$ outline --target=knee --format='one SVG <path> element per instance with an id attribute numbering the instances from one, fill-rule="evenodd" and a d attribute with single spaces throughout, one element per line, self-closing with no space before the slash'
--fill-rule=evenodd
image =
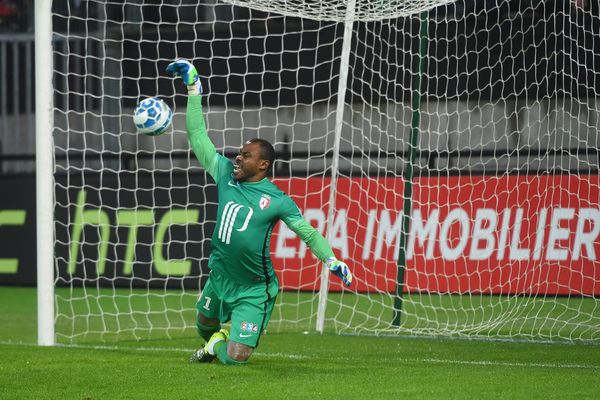
<path id="1" fill-rule="evenodd" d="M 246 354 L 232 353 L 228 351 L 228 356 L 231 360 L 242 363 L 242 362 L 246 362 L 249 360 L 250 356 L 250 354 Z"/>
<path id="2" fill-rule="evenodd" d="M 240 363 L 247 362 L 251 355 L 254 349 L 253 348 L 236 342 L 230 341 L 227 347 L 227 355 L 230 359 Z"/>

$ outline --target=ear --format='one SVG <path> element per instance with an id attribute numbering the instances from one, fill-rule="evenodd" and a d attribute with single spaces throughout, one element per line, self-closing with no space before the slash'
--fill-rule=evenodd
<path id="1" fill-rule="evenodd" d="M 265 159 L 261 160 L 260 159 L 259 168 L 261 170 L 267 171 L 270 166 L 270 162 L 267 160 L 263 160 Z"/>

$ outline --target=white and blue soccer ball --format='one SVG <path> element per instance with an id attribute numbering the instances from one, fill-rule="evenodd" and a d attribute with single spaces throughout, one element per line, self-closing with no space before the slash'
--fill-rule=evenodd
<path id="1" fill-rule="evenodd" d="M 149 98 L 145 98 L 140 101 L 134 111 L 133 120 L 138 132 L 150 136 L 157 136 L 162 134 L 168 130 L 172 122 L 173 114 L 171 109 L 162 99 L 155 97 L 151 97 Z"/>

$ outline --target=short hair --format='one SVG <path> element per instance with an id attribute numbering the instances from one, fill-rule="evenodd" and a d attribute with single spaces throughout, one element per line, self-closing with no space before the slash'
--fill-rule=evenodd
<path id="1" fill-rule="evenodd" d="M 253 143 L 259 144 L 260 148 L 260 155 L 261 159 L 269 161 L 269 167 L 267 172 L 271 173 L 273 169 L 273 165 L 276 159 L 275 155 L 275 151 L 273 145 L 269 141 L 262 139 L 258 138 L 254 138 L 249 140 L 248 139 L 248 143 Z"/>

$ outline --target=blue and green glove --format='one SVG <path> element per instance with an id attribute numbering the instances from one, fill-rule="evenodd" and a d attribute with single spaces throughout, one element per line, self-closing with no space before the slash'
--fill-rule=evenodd
<path id="1" fill-rule="evenodd" d="M 184 59 L 178 59 L 168 65 L 166 71 L 171 75 L 177 77 L 181 77 L 188 90 L 188 95 L 198 95 L 202 94 L 202 86 L 196 69 L 193 64 L 188 61 Z"/>
<path id="2" fill-rule="evenodd" d="M 349 287 L 352 282 L 352 275 L 347 264 L 339 260 L 338 261 L 335 257 L 331 257 L 326 260 L 326 265 L 330 271 L 341 279 L 345 285 Z"/>

